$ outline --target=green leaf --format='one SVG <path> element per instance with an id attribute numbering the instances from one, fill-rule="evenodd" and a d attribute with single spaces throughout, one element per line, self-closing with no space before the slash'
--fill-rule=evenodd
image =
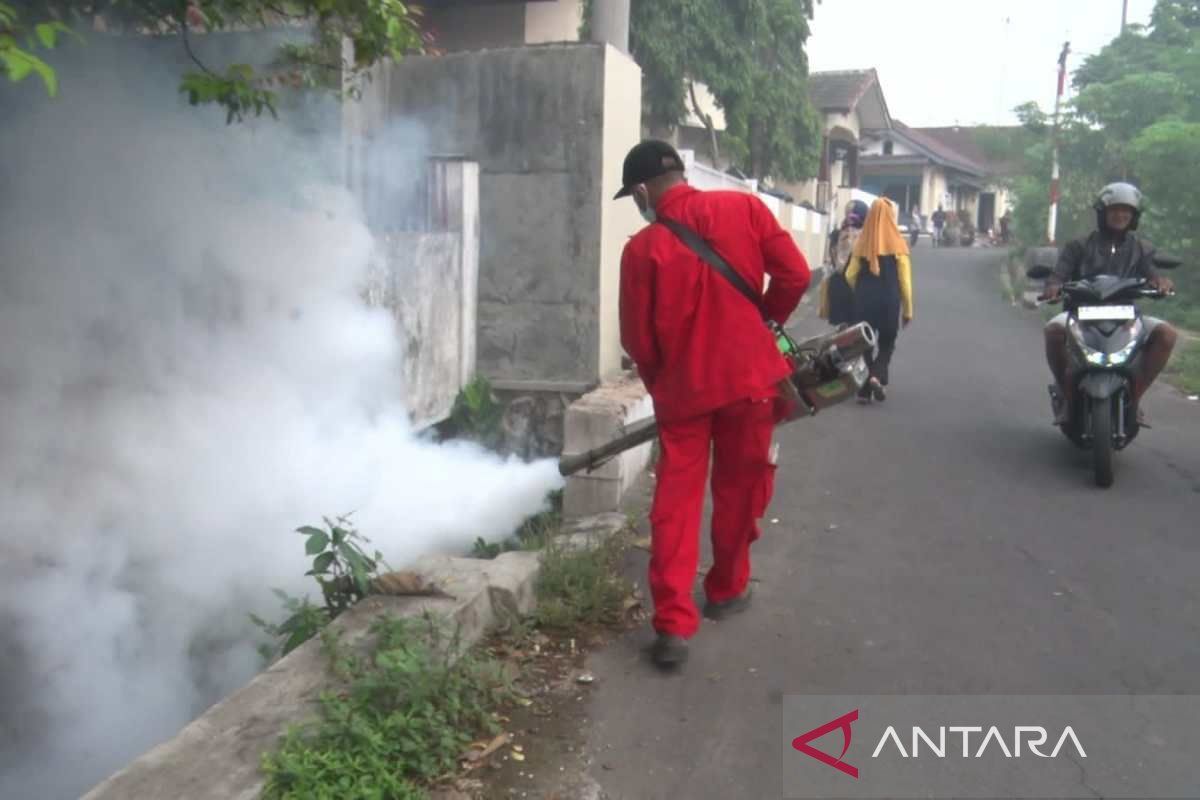
<path id="1" fill-rule="evenodd" d="M 329 544 L 329 537 L 325 532 L 319 531 L 310 536 L 306 543 L 306 554 L 311 556 L 322 552 Z"/>
<path id="2" fill-rule="evenodd" d="M 332 552 L 326 552 L 321 554 L 313 561 L 313 569 L 309 574 L 315 574 L 322 575 L 327 573 L 329 568 L 336 558 L 336 554 Z"/>
<path id="3" fill-rule="evenodd" d="M 304 527 L 297 528 L 295 532 L 308 536 L 312 536 L 313 534 L 324 533 L 321 529 L 315 527 L 309 526 L 302 526 Z"/>
<path id="4" fill-rule="evenodd" d="M 43 47 L 50 49 L 54 48 L 57 39 L 58 27 L 55 23 L 41 23 L 35 26 L 35 31 L 37 36 Z"/>

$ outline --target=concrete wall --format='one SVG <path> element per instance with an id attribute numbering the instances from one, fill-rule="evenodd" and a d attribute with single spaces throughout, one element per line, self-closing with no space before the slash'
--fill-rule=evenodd
<path id="1" fill-rule="evenodd" d="M 618 352 L 613 283 L 619 269 L 619 243 L 637 230 L 637 217 L 630 208 L 611 202 L 625 152 L 637 142 L 640 117 L 640 69 L 616 49 L 602 45 L 576 44 L 458 53 L 440 57 L 415 57 L 385 68 L 386 94 L 375 99 L 385 106 L 378 118 L 418 121 L 442 151 L 464 155 L 480 164 L 479 372 L 500 386 L 576 390 L 590 388 L 611 368 Z"/>
<path id="2" fill-rule="evenodd" d="M 599 377 L 610 377 L 621 370 L 623 351 L 620 341 L 619 318 L 619 291 L 620 261 L 626 241 L 644 224 L 632 200 L 611 201 L 621 187 L 621 166 L 630 148 L 639 141 L 641 128 L 641 70 L 633 60 L 624 56 L 610 46 L 606 50 L 601 182 L 600 329 Z"/>
<path id="3" fill-rule="evenodd" d="M 448 418 L 459 390 L 474 376 L 476 361 L 476 319 L 478 259 L 478 165 L 460 161 L 439 161 L 432 163 L 425 184 L 431 198 L 426 210 L 430 231 L 378 233 L 378 253 L 365 294 L 368 302 L 392 311 L 403 346 L 402 375 L 404 380 L 405 402 L 416 428 L 423 428 Z"/>

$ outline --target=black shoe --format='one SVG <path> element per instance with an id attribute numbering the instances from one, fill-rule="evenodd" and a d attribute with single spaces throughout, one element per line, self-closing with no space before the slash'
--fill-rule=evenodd
<path id="1" fill-rule="evenodd" d="M 686 640 L 678 636 L 659 633 L 650 650 L 651 659 L 659 668 L 668 669 L 682 665 L 688 659 L 688 646 Z"/>
<path id="2" fill-rule="evenodd" d="M 749 609 L 751 602 L 751 590 L 749 586 L 741 595 L 726 601 L 719 603 L 707 602 L 703 610 L 704 616 L 714 620 L 720 620 Z"/>
<path id="3" fill-rule="evenodd" d="M 872 397 L 870 383 L 864 383 L 857 393 L 857 402 L 860 404 L 870 404 Z"/>
<path id="4" fill-rule="evenodd" d="M 877 402 L 884 402 L 886 399 L 886 392 L 882 384 L 878 378 L 871 377 L 866 385 L 870 392 L 872 398 Z"/>

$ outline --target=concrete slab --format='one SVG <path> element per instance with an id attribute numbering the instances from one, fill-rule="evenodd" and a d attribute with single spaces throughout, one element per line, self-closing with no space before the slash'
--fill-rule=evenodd
<path id="1" fill-rule="evenodd" d="M 288 724 L 300 723 L 314 714 L 318 695 L 328 684 L 327 663 L 318 640 L 310 640 L 254 678 L 251 682 L 204 713 L 172 739 L 159 745 L 87 793 L 83 800 L 140 800 L 181 797 L 190 800 L 250 800 L 259 796 L 263 783 L 259 768 L 261 754 L 274 746 Z M 438 584 L 450 597 L 371 596 L 331 623 L 349 646 L 364 640 L 373 621 L 382 615 L 419 616 L 429 613 L 457 627 L 462 650 L 472 645 L 497 624 L 532 610 L 539 555 L 531 552 L 509 552 L 492 561 L 434 556 L 420 561 L 411 568 Z"/>
<path id="2" fill-rule="evenodd" d="M 564 455 L 581 453 L 607 443 L 620 436 L 628 426 L 653 415 L 653 402 L 641 381 L 632 373 L 626 373 L 619 378 L 605 383 L 568 407 L 564 420 Z M 568 479 L 564 493 L 564 516 L 570 520 L 618 510 L 622 498 L 649 462 L 653 444 L 648 443 L 626 451 L 590 472 L 578 474 Z"/>

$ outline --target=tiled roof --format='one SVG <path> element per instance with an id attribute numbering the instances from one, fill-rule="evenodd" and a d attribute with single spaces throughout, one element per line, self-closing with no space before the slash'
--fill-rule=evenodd
<path id="1" fill-rule="evenodd" d="M 937 142 L 982 167 L 990 174 L 1005 174 L 1012 171 L 1014 165 L 992 159 L 979 144 L 978 132 L 981 128 L 966 126 L 954 126 L 952 127 L 929 127 L 917 129 L 922 135 Z"/>
<path id="2" fill-rule="evenodd" d="M 810 97 L 814 106 L 821 111 L 851 111 L 872 85 L 879 80 L 875 69 L 821 72 L 809 74 L 808 85 Z"/>
<path id="3" fill-rule="evenodd" d="M 893 120 L 893 128 L 896 132 L 905 137 L 920 148 L 928 152 L 931 157 L 938 161 L 966 172 L 982 175 L 988 174 L 990 170 L 988 166 L 951 147 L 936 137 L 928 134 L 925 129 L 912 128 L 897 120 Z"/>

